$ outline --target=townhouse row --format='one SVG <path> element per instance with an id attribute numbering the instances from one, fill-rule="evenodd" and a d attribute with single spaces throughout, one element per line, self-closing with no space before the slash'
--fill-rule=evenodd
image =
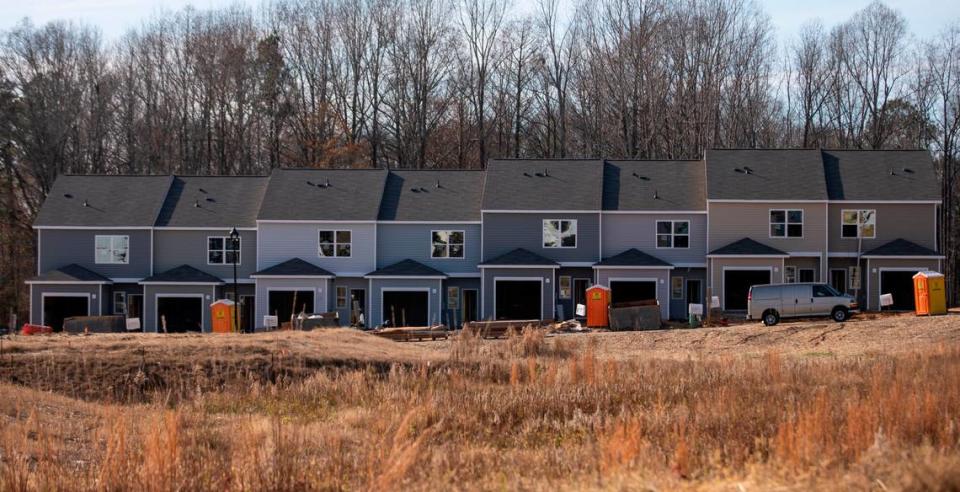
<path id="1" fill-rule="evenodd" d="M 938 248 L 939 188 L 930 156 L 926 151 L 768 150 L 708 150 L 703 160 L 491 160 L 484 171 L 276 169 L 270 176 L 232 177 L 162 176 L 59 176 L 36 219 L 38 276 L 30 280 L 31 322 L 59 326 L 66 316 L 112 314 L 140 318 L 145 331 L 211 330 L 209 303 L 234 296 L 234 272 L 243 327 L 261 328 L 266 314 L 285 319 L 298 312 L 337 312 L 343 326 L 363 321 L 366 326 L 446 324 L 453 327 L 475 319 L 567 319 L 575 316 L 575 305 L 585 303 L 585 289 L 596 282 L 611 287 L 614 302 L 656 298 L 664 318 L 685 318 L 688 305 L 716 296 L 726 311 L 744 310 L 748 286 L 759 283 L 811 281 L 828 283 L 841 292 L 856 293 L 865 309 L 878 309 L 880 292 L 893 292 L 897 309 L 912 308 L 911 276 L 919 270 L 939 270 L 943 257 Z"/>

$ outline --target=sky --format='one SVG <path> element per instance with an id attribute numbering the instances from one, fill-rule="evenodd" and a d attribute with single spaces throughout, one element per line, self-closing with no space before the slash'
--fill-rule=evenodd
<path id="1" fill-rule="evenodd" d="M 74 20 L 99 27 L 107 43 L 117 39 L 130 28 L 138 26 L 142 20 L 165 10 L 178 10 L 190 4 L 199 10 L 226 6 L 238 3 L 252 7 L 259 5 L 259 0 L 0 0 L 0 30 L 9 29 L 28 16 L 35 24 L 41 24 L 54 20 Z M 869 0 L 756 0 L 770 17 L 776 29 L 779 42 L 784 45 L 795 39 L 800 28 L 806 21 L 817 18 L 828 28 L 846 20 L 855 12 L 868 5 Z M 930 38 L 942 30 L 950 22 L 960 22 L 960 0 L 884 0 L 887 5 L 899 11 L 907 19 L 910 33 L 922 39 Z M 514 11 L 532 12 L 529 1 L 514 0 Z"/>

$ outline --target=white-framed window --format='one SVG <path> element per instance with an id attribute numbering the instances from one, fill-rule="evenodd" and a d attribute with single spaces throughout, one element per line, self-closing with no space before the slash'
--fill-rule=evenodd
<path id="1" fill-rule="evenodd" d="M 543 248 L 576 248 L 577 244 L 577 220 L 557 219 L 545 219 L 543 222 Z"/>
<path id="2" fill-rule="evenodd" d="M 347 287 L 343 286 L 336 286 L 336 308 L 348 308 L 348 291 Z"/>
<path id="3" fill-rule="evenodd" d="M 129 236 L 125 235 L 97 235 L 95 238 L 95 264 L 129 264 Z"/>
<path id="4" fill-rule="evenodd" d="M 770 238 L 803 238 L 803 210 L 797 209 L 771 209 L 769 212 L 770 234 Z"/>
<path id="5" fill-rule="evenodd" d="M 352 230 L 320 230 L 318 234 L 318 255 L 321 257 L 352 257 Z"/>
<path id="6" fill-rule="evenodd" d="M 211 236 L 207 238 L 208 265 L 232 265 L 235 261 L 238 266 L 241 262 L 241 238 L 239 237 L 234 241 L 228 236 Z"/>
<path id="7" fill-rule="evenodd" d="M 453 286 L 449 286 L 451 287 L 447 287 L 447 309 L 455 310 L 460 308 L 460 288 Z"/>
<path id="8" fill-rule="evenodd" d="M 656 229 L 657 239 L 656 248 L 689 248 L 689 238 L 690 230 L 689 221 L 683 220 L 673 221 L 669 220 L 656 221 Z"/>
<path id="9" fill-rule="evenodd" d="M 845 209 L 840 212 L 842 217 L 841 234 L 841 238 L 856 238 L 860 237 L 872 239 L 876 237 L 876 209 L 865 210 Z"/>
<path id="10" fill-rule="evenodd" d="M 431 233 L 431 258 L 448 258 L 459 259 L 464 258 L 464 246 L 465 232 L 462 230 L 433 230 Z"/>
<path id="11" fill-rule="evenodd" d="M 113 294 L 113 313 L 116 315 L 126 315 L 127 309 L 126 293 L 121 291 L 115 291 Z"/>
<path id="12" fill-rule="evenodd" d="M 784 267 L 784 283 L 796 283 L 797 279 L 797 268 L 794 266 L 788 266 L 790 265 Z"/>
<path id="13" fill-rule="evenodd" d="M 558 276 L 558 281 L 559 299 L 570 299 L 572 295 L 572 280 L 571 276 Z"/>

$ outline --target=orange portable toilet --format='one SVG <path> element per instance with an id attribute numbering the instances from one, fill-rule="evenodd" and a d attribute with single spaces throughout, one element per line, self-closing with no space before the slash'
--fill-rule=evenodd
<path id="1" fill-rule="evenodd" d="M 917 315 L 937 315 L 946 314 L 947 310 L 946 303 L 944 276 L 938 272 L 922 271 L 913 276 L 915 300 L 915 309 Z"/>
<path id="2" fill-rule="evenodd" d="M 608 309 L 610 305 L 611 294 L 610 288 L 600 285 L 594 285 L 586 289 L 587 309 L 587 327 L 608 327 Z"/>
<path id="3" fill-rule="evenodd" d="M 236 331 L 234 323 L 235 321 L 235 311 L 236 307 L 234 302 L 228 299 L 222 299 L 215 302 L 210 305 L 211 310 L 212 330 L 215 333 L 230 333 Z"/>

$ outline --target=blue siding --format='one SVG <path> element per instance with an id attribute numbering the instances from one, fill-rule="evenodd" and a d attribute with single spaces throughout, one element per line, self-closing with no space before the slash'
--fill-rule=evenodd
<path id="1" fill-rule="evenodd" d="M 661 314 L 661 319 L 668 319 L 670 315 L 669 284 L 670 270 L 666 269 L 597 269 L 597 284 L 610 287 L 611 281 L 655 281 L 657 284 L 657 300 L 660 306 Z"/>
<path id="2" fill-rule="evenodd" d="M 369 326 L 374 327 L 382 325 L 384 316 L 389 316 L 389 313 L 382 313 L 382 296 L 384 289 L 401 290 L 407 289 L 412 290 L 422 290 L 427 289 L 429 293 L 429 307 L 428 324 L 433 325 L 441 322 L 441 289 L 442 281 L 438 279 L 371 279 L 372 292 L 369 303 L 370 307 Z"/>
<path id="3" fill-rule="evenodd" d="M 540 255 L 558 262 L 587 262 L 591 264 L 599 260 L 599 213 L 574 214 L 568 213 L 484 213 L 483 236 L 483 257 L 485 261 L 506 253 L 516 248 L 524 248 Z M 543 248 L 543 221 L 547 219 L 577 219 L 578 234 L 576 248 Z"/>
<path id="4" fill-rule="evenodd" d="M 40 246 L 39 257 L 40 274 L 45 272 L 74 263 L 105 276 L 112 278 L 133 278 L 140 279 L 150 276 L 151 247 L 149 230 L 99 230 L 39 229 Z M 95 239 L 96 235 L 129 235 L 129 264 L 95 264 Z"/>
<path id="5" fill-rule="evenodd" d="M 507 279 L 512 278 L 541 278 L 543 291 L 541 308 L 542 312 L 541 320 L 554 319 L 554 308 L 555 300 L 554 291 L 555 273 L 553 269 L 508 269 L 486 268 L 483 271 L 481 301 L 481 319 L 495 319 L 495 288 L 497 278 Z"/>
<path id="6" fill-rule="evenodd" d="M 210 305 L 215 299 L 215 286 L 207 285 L 144 285 L 144 319 L 142 324 L 144 332 L 162 332 L 161 325 L 157 310 L 157 302 L 158 295 L 175 297 L 179 295 L 186 297 L 201 297 L 202 327 L 204 334 L 212 331 L 210 312 Z"/>
<path id="7" fill-rule="evenodd" d="M 226 281 L 232 281 L 233 275 L 233 264 L 219 265 L 208 265 L 207 248 L 207 239 L 211 236 L 226 236 L 230 232 L 226 229 L 196 230 L 169 230 L 157 229 L 154 233 L 155 252 L 154 257 L 154 270 L 158 273 L 186 264 L 200 270 L 216 276 Z M 240 231 L 241 237 L 241 249 L 240 262 L 237 266 L 237 274 L 240 279 L 247 278 L 256 271 L 256 231 Z"/>
<path id="8" fill-rule="evenodd" d="M 479 224 L 441 224 L 378 224 L 377 243 L 377 267 L 382 268 L 406 259 L 414 260 L 441 271 L 453 273 L 478 273 L 477 265 L 480 261 L 480 239 L 481 228 Z M 432 258 L 431 234 L 432 230 L 462 230 L 465 234 L 464 259 L 440 259 Z"/>
<path id="9" fill-rule="evenodd" d="M 259 226 L 258 244 L 259 258 L 257 262 L 259 271 L 292 258 L 300 258 L 323 268 L 337 275 L 359 277 L 376 270 L 375 242 L 376 223 L 328 223 L 321 222 L 299 223 L 279 223 L 261 222 Z M 318 250 L 318 230 L 352 230 L 352 256 L 344 258 L 320 258 Z"/>
<path id="10" fill-rule="evenodd" d="M 604 214 L 602 219 L 603 247 L 603 258 L 611 257 L 631 248 L 635 248 L 641 251 L 673 264 L 681 263 L 705 265 L 706 245 L 706 214 Z M 690 233 L 689 248 L 656 248 L 656 224 L 657 220 L 690 220 Z"/>
<path id="11" fill-rule="evenodd" d="M 329 310 L 329 294 L 328 279 L 274 279 L 258 278 L 255 282 L 255 314 L 254 325 L 256 329 L 262 329 L 264 316 L 268 315 L 269 301 L 269 290 L 309 290 L 314 292 L 314 310 L 318 312 L 325 312 Z"/>

